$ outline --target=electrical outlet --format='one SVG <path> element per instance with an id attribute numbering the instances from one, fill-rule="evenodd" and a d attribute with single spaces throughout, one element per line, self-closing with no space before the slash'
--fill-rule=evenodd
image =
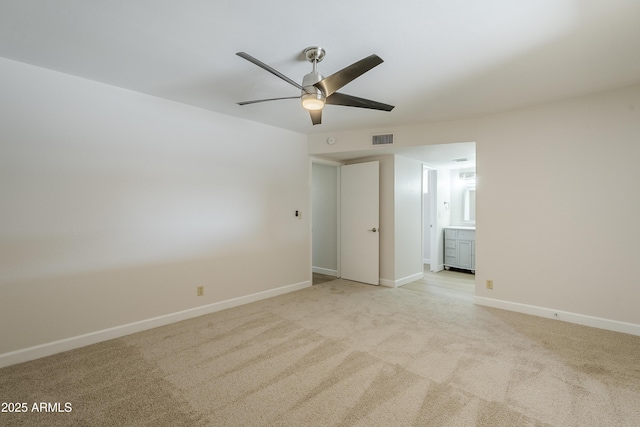
<path id="1" fill-rule="evenodd" d="M 486 289 L 493 290 L 493 280 L 486 280 Z"/>
<path id="2" fill-rule="evenodd" d="M 197 296 L 203 296 L 204 294 L 204 286 L 198 286 L 197 289 Z"/>

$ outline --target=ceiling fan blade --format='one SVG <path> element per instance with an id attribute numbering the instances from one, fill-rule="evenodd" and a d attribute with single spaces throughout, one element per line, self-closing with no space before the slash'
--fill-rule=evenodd
<path id="1" fill-rule="evenodd" d="M 381 58 L 374 54 L 354 63 L 314 84 L 315 87 L 322 90 L 327 97 L 331 95 L 344 86 L 355 79 L 383 62 Z"/>
<path id="2" fill-rule="evenodd" d="M 271 73 L 301 90 L 304 90 L 302 86 L 288 77 L 271 67 L 257 59 L 248 54 L 244 52 L 238 52 L 235 54 L 249 61 L 258 66 Z"/>
<path id="3" fill-rule="evenodd" d="M 289 97 L 284 97 L 265 99 L 255 100 L 239 102 L 236 104 L 240 105 L 244 105 L 257 103 L 271 101 L 279 100 L 292 99 L 300 99 L 300 96 L 293 96 Z"/>
<path id="4" fill-rule="evenodd" d="M 322 110 L 323 109 L 318 109 L 320 110 L 311 110 L 309 111 L 313 125 L 316 125 L 321 124 Z"/>
<path id="5" fill-rule="evenodd" d="M 347 106 L 363 108 L 386 111 L 391 111 L 394 107 L 394 106 L 370 100 L 349 95 L 341 93 L 335 92 L 331 96 L 327 97 L 325 102 L 326 104 Z"/>

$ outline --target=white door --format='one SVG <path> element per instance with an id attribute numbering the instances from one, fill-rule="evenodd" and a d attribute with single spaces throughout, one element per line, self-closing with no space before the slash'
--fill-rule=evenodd
<path id="1" fill-rule="evenodd" d="M 341 168 L 341 278 L 375 285 L 379 285 L 379 162 L 375 161 L 343 166 Z"/>

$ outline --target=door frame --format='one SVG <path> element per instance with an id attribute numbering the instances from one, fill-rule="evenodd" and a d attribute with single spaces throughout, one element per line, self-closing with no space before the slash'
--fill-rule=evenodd
<path id="1" fill-rule="evenodd" d="M 430 266 L 430 271 L 435 272 L 437 270 L 434 264 L 438 263 L 437 254 L 438 250 L 437 233 L 438 226 L 437 205 L 437 169 L 427 163 L 422 162 L 422 169 L 423 177 L 422 184 L 424 187 L 424 174 L 428 174 L 428 187 L 429 209 L 430 224 L 425 223 L 425 216 L 424 207 L 425 195 L 424 188 L 422 188 L 422 240 L 422 259 L 424 264 L 425 256 L 424 252 L 426 235 L 426 230 L 430 228 L 429 246 L 430 254 L 429 264 Z"/>
<path id="2" fill-rule="evenodd" d="M 438 169 L 429 167 L 430 176 L 429 181 L 429 191 L 431 214 L 431 221 L 433 225 L 431 232 L 430 247 L 431 254 L 430 259 L 430 272 L 436 272 L 443 270 L 442 255 L 440 249 L 439 251 L 440 246 L 442 230 L 440 226 L 438 211 Z"/>

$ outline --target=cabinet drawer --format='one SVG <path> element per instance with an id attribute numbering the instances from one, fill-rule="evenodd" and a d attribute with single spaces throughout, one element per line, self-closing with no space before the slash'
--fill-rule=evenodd
<path id="1" fill-rule="evenodd" d="M 456 245 L 457 241 L 453 239 L 445 239 L 445 249 L 450 249 L 448 248 L 455 249 L 456 247 Z"/>
<path id="2" fill-rule="evenodd" d="M 457 230 L 457 238 L 460 240 L 470 240 L 474 241 L 475 239 L 475 231 L 471 230 Z"/>
<path id="3" fill-rule="evenodd" d="M 456 251 L 457 252 L 455 248 L 445 248 L 445 257 L 451 257 L 455 258 L 457 255 Z"/>
<path id="4" fill-rule="evenodd" d="M 445 234 L 445 238 L 450 238 L 455 239 L 456 237 L 456 231 L 458 230 L 452 229 L 446 229 L 444 230 Z"/>

